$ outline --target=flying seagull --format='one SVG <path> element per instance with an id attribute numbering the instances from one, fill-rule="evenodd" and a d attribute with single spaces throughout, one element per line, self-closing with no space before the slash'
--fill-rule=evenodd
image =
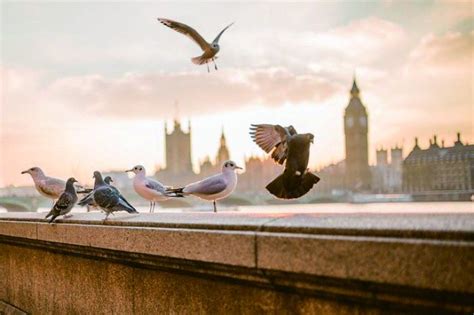
<path id="1" fill-rule="evenodd" d="M 135 175 L 133 182 L 133 186 L 136 193 L 146 200 L 150 201 L 150 212 L 154 212 L 155 204 L 156 201 L 164 201 L 170 198 L 166 190 L 170 188 L 165 186 L 159 182 L 153 179 L 146 176 L 146 170 L 142 165 L 138 165 L 130 169 L 125 172 L 133 172 Z"/>
<path id="2" fill-rule="evenodd" d="M 104 181 L 100 172 L 95 171 L 93 176 L 95 179 L 94 189 L 92 193 L 92 199 L 97 206 L 101 209 L 106 212 L 106 216 L 104 220 L 105 221 L 111 213 L 118 211 L 126 211 L 129 213 L 139 213 L 134 207 L 129 204 L 116 188 L 109 185 Z M 87 205 L 89 201 L 87 195 L 77 204 L 81 205 Z"/>
<path id="3" fill-rule="evenodd" d="M 67 215 L 71 211 L 78 199 L 75 188 L 74 187 L 74 183 L 77 182 L 76 179 L 71 177 L 67 181 L 65 185 L 65 190 L 60 196 L 58 200 L 50 211 L 46 216 L 45 219 L 51 216 L 49 223 L 52 223 L 58 216 L 63 215 Z"/>
<path id="4" fill-rule="evenodd" d="M 227 161 L 223 163 L 222 172 L 194 183 L 189 184 L 181 188 L 166 190 L 170 193 L 174 193 L 176 197 L 181 197 L 187 195 L 193 195 L 205 200 L 213 201 L 214 212 L 217 212 L 216 201 L 228 197 L 234 190 L 237 184 L 237 175 L 235 171 L 237 169 L 242 169 L 241 167 L 237 166 L 235 162 L 231 161 Z"/>
<path id="5" fill-rule="evenodd" d="M 266 189 L 275 196 L 282 199 L 291 199 L 298 198 L 306 194 L 320 179 L 307 169 L 309 158 L 310 143 L 313 143 L 314 137 L 311 133 L 302 134 L 298 134 L 293 126 L 283 127 L 279 125 L 263 124 L 252 124 L 250 130 L 250 134 L 254 142 L 267 153 L 271 153 L 271 156 L 277 164 L 282 164 L 286 162 L 284 172 L 267 185 Z"/>
<path id="6" fill-rule="evenodd" d="M 206 64 L 209 73 L 209 62 L 213 61 L 216 70 L 218 70 L 215 59 L 219 58 L 216 56 L 220 49 L 220 47 L 218 43 L 221 36 L 233 23 L 230 24 L 223 29 L 212 42 L 213 43 L 208 43 L 196 30 L 189 26 L 185 24 L 175 21 L 168 19 L 162 18 L 158 18 L 158 21 L 170 28 L 176 31 L 185 35 L 194 41 L 202 49 L 203 53 L 202 55 L 195 57 L 191 59 L 194 64 L 199 65 Z"/>

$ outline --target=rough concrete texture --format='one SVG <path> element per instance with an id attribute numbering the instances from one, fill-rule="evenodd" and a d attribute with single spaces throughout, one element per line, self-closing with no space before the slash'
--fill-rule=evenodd
<path id="1" fill-rule="evenodd" d="M 1 244 L 1 265 L 10 264 L 8 271 L 0 280 L 1 287 L 8 287 L 0 298 L 8 300 L 12 305 L 21 305 L 23 310 L 32 314 L 337 314 L 379 314 L 382 310 L 367 306 L 343 303 L 336 301 L 275 291 L 267 289 L 179 274 L 137 268 L 105 261 L 82 258 Z"/>
<path id="2" fill-rule="evenodd" d="M 128 314 L 133 313 L 239 314 L 282 313 L 388 313 L 387 307 L 394 310 L 429 307 L 468 311 L 474 303 L 474 269 L 474 213 L 448 214 L 305 214 L 177 213 L 121 215 L 107 222 L 102 222 L 103 215 L 96 213 L 75 214 L 72 219 L 61 219 L 57 224 L 47 224 L 43 218 L 44 214 L 7 213 L 0 216 L 0 300 L 26 311 L 37 314 L 94 313 Z"/>

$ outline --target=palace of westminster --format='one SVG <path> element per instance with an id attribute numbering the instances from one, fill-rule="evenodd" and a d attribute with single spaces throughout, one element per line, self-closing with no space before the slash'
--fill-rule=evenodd
<path id="1" fill-rule="evenodd" d="M 367 110 L 360 98 L 360 91 L 354 78 L 350 94 L 350 99 L 344 113 L 345 159 L 315 171 L 321 179 L 312 191 L 313 196 L 317 195 L 321 196 L 333 194 L 337 191 L 371 193 L 408 193 L 412 194 L 437 191 L 474 191 L 474 145 L 463 144 L 459 132 L 456 141 L 452 147 L 445 147 L 443 142 L 439 145 L 436 136 L 430 141 L 430 146 L 425 149 L 420 148 L 417 139 L 410 153 L 404 159 L 400 146 L 393 147 L 389 151 L 382 148 L 376 151 L 376 165 L 370 167 L 368 159 L 368 133 L 369 123 Z M 230 158 L 223 129 L 220 139 L 220 145 L 213 164 L 209 156 L 199 164 L 200 173 L 196 174 L 193 169 L 191 154 L 191 139 L 192 135 L 190 121 L 186 132 L 176 119 L 171 133 L 165 123 L 165 149 L 166 168 L 157 171 L 155 176 L 170 185 L 177 185 L 198 180 L 203 177 L 220 171 L 222 163 Z M 282 172 L 283 168 L 275 164 L 271 159 L 252 156 L 245 159 L 245 172 L 239 176 L 238 192 L 257 194 L 270 181 Z"/>

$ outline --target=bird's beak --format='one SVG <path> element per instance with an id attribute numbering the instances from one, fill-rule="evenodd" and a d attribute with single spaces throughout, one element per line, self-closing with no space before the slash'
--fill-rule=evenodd
<path id="1" fill-rule="evenodd" d="M 243 168 L 239 166 L 235 166 L 235 169 L 243 170 Z"/>
<path id="2" fill-rule="evenodd" d="M 134 170 L 132 169 L 128 169 L 130 170 L 126 170 L 125 172 L 132 172 Z"/>
<path id="3" fill-rule="evenodd" d="M 314 138 L 313 138 L 309 141 L 312 143 L 314 143 Z"/>
<path id="4" fill-rule="evenodd" d="M 25 174 L 29 172 L 28 170 L 24 170 L 26 171 L 22 171 L 21 174 Z"/>

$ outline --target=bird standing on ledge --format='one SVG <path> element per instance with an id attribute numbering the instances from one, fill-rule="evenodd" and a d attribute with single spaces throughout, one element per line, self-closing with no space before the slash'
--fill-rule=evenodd
<path id="1" fill-rule="evenodd" d="M 71 211 L 78 199 L 76 191 L 74 187 L 74 183 L 78 181 L 72 177 L 67 180 L 64 192 L 60 196 L 58 200 L 50 211 L 46 216 L 45 219 L 52 216 L 48 223 L 52 223 L 58 216 L 63 215 L 67 215 Z"/>
<path id="2" fill-rule="evenodd" d="M 169 197 L 166 190 L 171 187 L 167 187 L 155 180 L 146 176 L 146 170 L 142 165 L 138 165 L 130 169 L 125 172 L 132 172 L 136 175 L 133 180 L 133 186 L 136 193 L 146 200 L 150 201 L 150 212 L 154 212 L 155 205 L 156 201 L 164 201 L 170 198 Z"/>
<path id="3" fill-rule="evenodd" d="M 228 197 L 234 190 L 237 184 L 237 175 L 235 171 L 242 168 L 236 165 L 236 163 L 232 161 L 227 161 L 223 163 L 222 172 L 194 183 L 189 184 L 181 188 L 173 189 L 168 189 L 167 192 L 174 197 L 182 197 L 186 195 L 193 195 L 205 200 L 213 201 L 214 212 L 217 212 L 216 201 Z"/>
<path id="4" fill-rule="evenodd" d="M 218 43 L 221 36 L 234 22 L 225 27 L 217 36 L 212 43 L 208 43 L 196 30 L 189 26 L 185 24 L 168 19 L 162 18 L 158 18 L 158 21 L 170 28 L 176 31 L 185 35 L 191 39 L 197 44 L 199 45 L 203 52 L 202 56 L 198 56 L 191 59 L 194 64 L 199 65 L 206 64 L 209 73 L 209 62 L 213 61 L 216 70 L 218 70 L 217 66 L 215 62 L 216 56 L 220 49 L 219 43 Z"/>
<path id="5" fill-rule="evenodd" d="M 82 199 L 78 204 L 82 206 L 87 205 L 91 198 L 96 205 L 106 213 L 105 221 L 111 213 L 118 211 L 126 211 L 129 213 L 139 213 L 120 193 L 117 188 L 109 185 L 104 181 L 100 172 L 95 171 L 93 177 L 95 180 L 94 188 L 89 197 L 89 195 Z"/>
<path id="6" fill-rule="evenodd" d="M 303 134 L 298 134 L 292 125 L 285 128 L 279 125 L 263 124 L 256 125 L 251 125 L 250 132 L 251 137 L 258 146 L 268 153 L 272 152 L 271 156 L 277 164 L 284 164 L 286 159 L 285 169 L 283 173 L 267 185 L 266 189 L 276 197 L 282 199 L 291 199 L 298 198 L 306 194 L 320 179 L 308 170 L 310 144 L 313 143 L 314 137 L 311 133 Z"/>
<path id="7" fill-rule="evenodd" d="M 34 182 L 35 187 L 40 194 L 47 198 L 52 199 L 54 205 L 54 201 L 58 199 L 65 189 L 66 182 L 63 180 L 51 177 L 45 175 L 41 168 L 37 167 L 32 167 L 29 169 L 21 172 L 21 174 L 30 174 Z"/>

